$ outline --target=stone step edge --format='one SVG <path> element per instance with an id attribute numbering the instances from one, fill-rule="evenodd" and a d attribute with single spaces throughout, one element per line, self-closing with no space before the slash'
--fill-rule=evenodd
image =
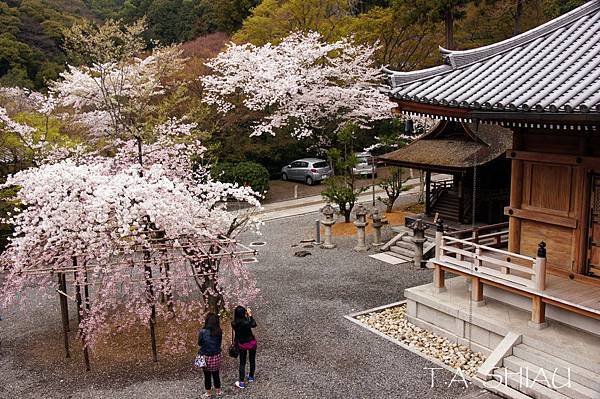
<path id="1" fill-rule="evenodd" d="M 474 385 L 487 390 L 504 398 L 513 399 L 531 399 L 531 397 L 524 394 L 514 389 L 507 385 L 495 383 L 496 384 L 491 384 L 487 381 L 485 381 L 477 377 L 476 376 L 473 380 Z"/>
<path id="2" fill-rule="evenodd" d="M 542 363 L 553 365 L 558 369 L 557 373 L 564 377 L 568 377 L 566 370 L 567 368 L 571 368 L 571 378 L 582 385 L 600 392 L 600 376 L 592 371 L 586 368 L 567 361 L 558 357 L 525 344 L 521 344 L 516 346 L 513 350 L 513 355 L 524 360 L 537 365 L 542 365 Z"/>
<path id="3" fill-rule="evenodd" d="M 570 382 L 568 379 L 558 374 L 554 375 L 553 372 L 533 363 L 527 361 L 513 355 L 504 359 L 503 366 L 512 372 L 516 372 L 518 370 L 526 370 L 526 375 L 530 377 L 533 376 L 536 383 L 544 386 L 552 390 L 560 393 L 572 398 L 581 399 L 593 399 L 599 397 L 595 391 L 576 382 L 571 379 L 570 383 L 570 387 L 566 386 L 562 386 Z M 540 372 L 540 370 L 544 370 L 544 375 L 553 382 L 548 381 L 549 384 L 559 386 L 562 388 L 559 388 L 545 384 L 543 382 L 536 378 Z M 553 375 L 552 378 L 548 375 Z"/>
<path id="4" fill-rule="evenodd" d="M 518 379 L 514 376 L 510 376 L 511 371 L 505 368 L 495 369 L 494 378 L 495 380 L 502 385 L 506 385 L 526 395 L 539 399 L 573 399 L 540 384 L 533 384 L 533 381 L 523 378 Z M 489 381 L 487 385 L 491 385 Z"/>
<path id="5" fill-rule="evenodd" d="M 589 359 L 585 358 L 565 352 L 558 355 L 548 352 L 543 349 L 546 345 L 544 342 L 534 338 L 528 336 L 524 336 L 522 343 L 528 346 L 536 349 L 549 355 L 570 363 L 576 364 L 581 366 L 583 364 L 589 363 Z M 592 369 L 585 367 L 592 372 L 596 374 L 600 374 L 600 364 L 596 364 L 594 368 Z"/>

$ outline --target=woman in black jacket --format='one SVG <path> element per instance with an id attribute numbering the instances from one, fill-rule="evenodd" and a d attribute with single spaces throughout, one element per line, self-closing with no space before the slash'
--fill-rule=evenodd
<path id="1" fill-rule="evenodd" d="M 205 397 L 211 397 L 211 378 L 214 383 L 217 398 L 221 398 L 221 384 L 219 372 L 222 357 L 221 353 L 222 331 L 220 326 L 219 317 L 213 312 L 207 314 L 205 322 L 204 328 L 199 331 L 198 344 L 200 347 L 200 354 L 205 356 L 206 365 L 203 370 L 205 381 L 205 388 L 207 392 Z"/>
<path id="2" fill-rule="evenodd" d="M 250 308 L 247 309 L 242 306 L 236 306 L 234 313 L 234 319 L 232 322 L 232 327 L 235 333 L 235 342 L 239 350 L 239 358 L 240 362 L 239 369 L 239 380 L 234 384 L 241 389 L 245 388 L 245 373 L 246 361 L 248 353 L 250 366 L 249 374 L 247 379 L 248 383 L 254 382 L 256 353 L 257 343 L 252 331 L 257 325 L 254 319 Z"/>

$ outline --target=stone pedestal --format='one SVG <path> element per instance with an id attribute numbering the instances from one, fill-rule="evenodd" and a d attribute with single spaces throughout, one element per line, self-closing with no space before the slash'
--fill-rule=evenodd
<path id="1" fill-rule="evenodd" d="M 368 223 L 366 219 L 367 213 L 366 209 L 362 205 L 358 205 L 356 212 L 356 219 L 354 223 L 357 229 L 357 244 L 353 250 L 361 252 L 367 250 L 368 248 L 366 244 L 366 227 Z"/>
<path id="2" fill-rule="evenodd" d="M 423 258 L 424 247 L 425 237 L 425 231 L 429 226 L 424 222 L 422 218 L 417 218 L 409 227 L 413 229 L 414 256 L 414 267 L 424 267 Z"/>
<path id="3" fill-rule="evenodd" d="M 324 220 L 321 220 L 321 224 L 324 226 L 324 241 L 321 248 L 328 249 L 332 249 L 336 247 L 336 245 L 332 243 L 332 227 L 335 223 L 334 214 L 335 216 L 335 211 L 329 202 L 328 202 L 326 206 L 321 209 L 321 211 L 325 218 Z"/>
<path id="4" fill-rule="evenodd" d="M 380 214 L 378 209 L 374 209 L 372 216 L 374 232 L 374 240 L 372 244 L 372 245 L 377 247 L 383 245 L 381 238 L 381 229 L 383 225 L 383 222 Z"/>

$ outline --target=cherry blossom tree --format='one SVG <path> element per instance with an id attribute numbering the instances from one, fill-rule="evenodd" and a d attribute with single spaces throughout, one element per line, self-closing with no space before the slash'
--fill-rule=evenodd
<path id="1" fill-rule="evenodd" d="M 178 323 L 197 319 L 200 309 L 218 311 L 239 303 L 250 303 L 258 293 L 255 284 L 236 252 L 234 237 L 245 229 L 257 225 L 252 215 L 260 206 L 257 195 L 249 188 L 214 181 L 202 161 L 205 150 L 195 133 L 196 125 L 186 121 L 185 115 L 164 114 L 156 106 L 171 87 L 183 84 L 175 76 L 182 64 L 181 51 L 176 47 L 155 47 L 147 57 L 137 58 L 142 28 L 122 28 L 110 21 L 105 27 L 74 27 L 66 42 L 73 45 L 73 53 L 86 55 L 92 61 L 79 67 L 70 67 L 51 87 L 50 93 L 36 111 L 44 116 L 61 109 L 59 117 L 65 121 L 76 121 L 89 129 L 84 146 L 66 159 L 52 159 L 10 176 L 2 187 L 21 187 L 16 197 L 25 208 L 7 220 L 16 230 L 0 260 L 9 273 L 0 291 L 0 305 L 6 306 L 22 297 L 18 294 L 24 287 L 39 286 L 43 291 L 56 285 L 49 272 L 54 271 L 59 275 L 59 287 L 65 283 L 68 273 L 74 272 L 73 282 L 79 305 L 80 332 L 87 348 L 96 345 L 111 329 L 124 330 L 137 324 L 149 324 L 155 350 L 154 327 L 159 316 Z M 34 128 L 16 122 L 0 109 L 0 122 L 28 143 Z M 172 351 L 184 350 L 183 331 L 171 327 L 166 343 Z M 250 204 L 247 212 L 228 212 L 227 203 L 232 199 Z"/>
<path id="2" fill-rule="evenodd" d="M 373 65 L 372 57 L 377 47 L 353 44 L 351 40 L 345 39 L 332 43 L 325 43 L 319 33 L 293 33 L 277 45 L 269 44 L 258 47 L 251 44 L 230 44 L 226 50 L 207 63 L 214 73 L 201 78 L 205 91 L 204 101 L 217 107 L 221 112 L 230 112 L 240 102 L 250 110 L 263 112 L 267 115 L 255 126 L 253 135 L 274 134 L 277 130 L 290 126 L 294 136 L 300 138 L 312 136 L 316 129 L 323 129 L 333 125 L 334 130 L 350 122 L 366 127 L 373 121 L 390 118 L 393 105 L 380 89 L 380 70 Z"/>
<path id="3" fill-rule="evenodd" d="M 2 292 L 2 306 L 8 306 L 26 286 L 35 285 L 45 288 L 54 284 L 53 277 L 48 271 L 74 270 L 75 276 L 74 285 L 82 287 L 91 284 L 95 291 L 94 298 L 85 300 L 87 309 L 81 327 L 87 345 L 93 347 L 109 328 L 126 329 L 136 324 L 144 323 L 156 316 L 153 312 L 177 318 L 178 323 L 197 319 L 199 310 L 212 298 L 219 298 L 225 306 L 252 301 L 257 293 L 254 283 L 240 260 L 225 254 L 234 250 L 222 236 L 228 225 L 221 208 L 213 206 L 218 202 L 213 185 L 203 187 L 211 196 L 202 202 L 183 180 L 175 179 L 158 164 L 147 169 L 145 174 L 139 175 L 139 166 L 133 165 L 127 168 L 115 168 L 115 159 L 100 158 L 80 166 L 69 160 L 22 171 L 9 178 L 6 185 L 19 185 L 18 200 L 27 207 L 9 221 L 15 226 L 15 236 L 1 258 L 9 270 Z M 168 339 L 172 349 L 182 348 L 181 339 L 185 332 L 170 328 Z M 109 320 L 113 314 L 120 314 L 118 320 Z M 206 254 L 220 257 L 218 263 Z M 210 276 L 219 273 L 218 281 Z M 165 303 L 160 301 L 161 296 L 168 299 Z"/>

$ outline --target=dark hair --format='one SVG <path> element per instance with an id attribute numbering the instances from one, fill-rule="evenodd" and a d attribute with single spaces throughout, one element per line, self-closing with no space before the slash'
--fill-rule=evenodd
<path id="1" fill-rule="evenodd" d="M 215 336 L 222 335 L 222 331 L 220 325 L 219 316 L 212 312 L 209 312 L 206 317 L 205 321 L 204 328 L 210 330 L 211 334 L 211 336 Z"/>
<path id="2" fill-rule="evenodd" d="M 238 323 L 246 318 L 246 308 L 240 305 L 239 305 L 235 308 L 234 313 L 234 317 L 233 324 L 238 324 Z"/>

